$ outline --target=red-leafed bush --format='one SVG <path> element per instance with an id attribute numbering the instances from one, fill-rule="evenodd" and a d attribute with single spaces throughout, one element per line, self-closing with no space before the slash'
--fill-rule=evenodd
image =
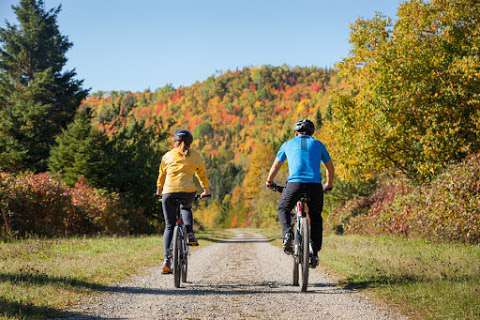
<path id="1" fill-rule="evenodd" d="M 329 226 L 339 232 L 371 234 L 379 233 L 377 222 L 379 216 L 383 209 L 387 208 L 394 200 L 397 196 L 408 193 L 412 189 L 405 180 L 391 180 L 380 183 L 374 193 L 370 196 L 357 197 L 348 201 L 342 206 L 333 211 L 328 220 Z"/>
<path id="2" fill-rule="evenodd" d="M 90 187 L 85 179 L 82 178 L 76 183 L 75 187 L 69 190 L 73 206 L 80 216 L 88 219 L 91 224 L 102 233 L 113 234 L 127 233 L 129 227 L 127 221 L 121 217 L 127 214 L 126 209 L 121 206 L 119 195 L 114 193 L 110 193 Z"/>
<path id="3" fill-rule="evenodd" d="M 128 227 L 122 216 L 123 211 L 117 195 L 103 192 L 89 187 L 84 181 L 80 181 L 74 188 L 70 188 L 60 181 L 46 173 L 36 174 L 26 174 L 22 176 L 16 177 L 6 173 L 0 173 L 0 206 L 1 214 L 0 227 L 4 235 L 14 236 L 37 235 L 50 237 L 57 236 L 66 236 L 79 234 L 116 233 L 124 233 L 128 231 Z"/>

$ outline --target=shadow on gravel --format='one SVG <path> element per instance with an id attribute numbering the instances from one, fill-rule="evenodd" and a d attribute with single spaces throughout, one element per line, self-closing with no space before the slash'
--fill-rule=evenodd
<path id="1" fill-rule="evenodd" d="M 221 239 L 205 237 L 198 237 L 199 240 L 203 240 L 208 241 L 215 243 L 246 243 L 244 244 L 251 243 L 268 243 L 274 241 L 274 239 L 264 239 L 252 238 L 232 239 Z"/>
<path id="2" fill-rule="evenodd" d="M 250 294 L 260 293 L 275 294 L 284 294 L 299 293 L 299 287 L 284 283 L 270 282 L 259 282 L 261 283 L 241 284 L 236 283 L 232 284 L 200 284 L 196 283 L 194 288 L 209 288 L 203 290 L 211 290 L 216 294 L 239 294 L 243 293 Z M 307 294 L 344 294 L 353 293 L 356 291 L 343 288 L 331 283 L 317 283 L 309 285 Z M 226 289 L 230 290 L 225 293 Z"/>
<path id="3" fill-rule="evenodd" d="M 299 289 L 287 283 L 269 282 L 262 282 L 242 284 L 236 283 L 215 284 L 205 283 L 187 283 L 186 287 L 178 289 L 169 289 L 151 288 L 128 286 L 110 286 L 93 283 L 69 277 L 62 277 L 50 276 L 46 274 L 14 273 L 16 274 L 4 273 L 0 273 L 0 282 L 9 281 L 15 283 L 20 283 L 40 285 L 54 285 L 62 287 L 71 287 L 75 289 L 83 289 L 108 293 L 136 294 L 157 295 L 182 296 L 230 295 L 244 295 L 264 293 L 275 294 L 298 293 Z M 309 285 L 309 293 L 328 294 L 344 294 L 349 292 L 353 293 L 355 288 L 338 287 L 330 283 L 316 283 Z M 41 307 L 29 306 L 24 307 L 31 307 L 30 313 L 41 312 L 52 312 L 56 310 L 41 310 Z M 14 310 L 23 310 L 20 304 L 17 308 L 10 306 L 9 309 Z M 4 312 L 5 307 L 1 307 L 0 311 Z M 4 304 L 0 299 L 0 307 Z M 87 319 L 97 319 L 95 318 L 84 318 Z"/>
<path id="4" fill-rule="evenodd" d="M 0 297 L 0 316 L 20 318 L 22 319 L 41 318 L 69 318 L 85 320 L 120 320 L 123 318 L 109 318 L 94 316 L 90 316 L 85 314 L 73 312 L 64 311 L 57 309 L 49 307 L 41 306 L 37 306 L 30 304 L 25 304 L 17 302 L 6 300 Z"/>

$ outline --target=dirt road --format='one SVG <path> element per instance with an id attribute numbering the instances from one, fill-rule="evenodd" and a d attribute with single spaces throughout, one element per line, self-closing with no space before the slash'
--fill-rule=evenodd
<path id="1" fill-rule="evenodd" d="M 273 246 L 261 235 L 238 230 L 236 236 L 229 240 L 221 240 L 214 244 L 195 251 L 190 257 L 189 274 L 189 282 L 180 289 L 173 289 L 173 276 L 161 275 L 159 267 L 151 270 L 147 275 L 135 277 L 128 283 L 115 287 L 99 300 L 98 298 L 72 311 L 83 316 L 73 317 L 68 319 L 406 319 L 374 304 L 357 292 L 340 288 L 333 281 L 317 270 L 311 272 L 309 293 L 298 293 L 298 287 L 291 286 L 291 257 L 287 256 L 278 248 Z"/>

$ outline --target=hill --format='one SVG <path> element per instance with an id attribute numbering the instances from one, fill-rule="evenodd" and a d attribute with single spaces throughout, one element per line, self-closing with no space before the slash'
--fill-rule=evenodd
<path id="1" fill-rule="evenodd" d="M 142 121 L 148 126 L 158 127 L 156 131 L 173 133 L 177 128 L 186 128 L 192 131 L 195 137 L 194 147 L 198 149 L 206 159 L 211 183 L 216 202 L 206 211 L 199 213 L 203 220 L 232 226 L 253 224 L 249 216 L 254 206 L 249 203 L 253 195 L 259 192 L 277 146 L 292 134 L 291 128 L 296 119 L 309 118 L 321 126 L 324 117 L 328 117 L 328 102 L 331 89 L 335 81 L 335 74 L 332 70 L 312 67 L 260 66 L 225 72 L 196 83 L 191 86 L 175 88 L 169 85 L 153 91 L 148 90 L 141 92 L 96 92 L 84 101 L 83 108 L 91 108 L 94 114 L 93 121 L 98 128 L 110 133 L 132 121 Z M 231 210 L 233 204 L 235 208 L 243 210 Z"/>

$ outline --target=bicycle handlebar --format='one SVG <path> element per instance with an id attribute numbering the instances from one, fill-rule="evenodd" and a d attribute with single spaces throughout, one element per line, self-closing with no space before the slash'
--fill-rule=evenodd
<path id="1" fill-rule="evenodd" d="M 268 188 L 269 188 L 274 191 L 277 192 L 282 193 L 285 188 L 285 186 L 281 186 L 276 184 L 276 183 L 273 182 Z"/>
<path id="2" fill-rule="evenodd" d="M 213 196 L 210 194 L 203 196 L 199 195 L 201 194 L 195 194 L 194 199 L 194 201 L 198 201 L 200 199 L 205 199 L 210 198 Z M 162 195 L 160 195 L 154 194 L 154 197 L 158 198 L 158 201 L 162 202 Z"/>
<path id="3" fill-rule="evenodd" d="M 277 185 L 274 181 L 268 188 L 276 192 L 282 193 L 286 186 L 283 186 Z M 333 189 L 332 187 L 328 188 L 326 188 L 322 186 L 323 188 L 324 193 L 327 193 Z"/>
<path id="4" fill-rule="evenodd" d="M 210 194 L 203 196 L 199 195 L 201 194 L 196 194 L 195 196 L 195 200 L 204 199 L 210 198 L 213 196 Z"/>

